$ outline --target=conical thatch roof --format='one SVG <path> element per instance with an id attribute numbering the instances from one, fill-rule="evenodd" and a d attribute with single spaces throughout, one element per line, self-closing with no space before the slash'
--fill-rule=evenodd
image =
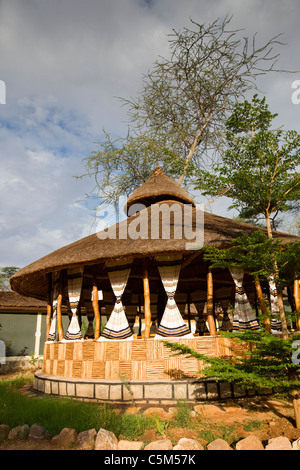
<path id="1" fill-rule="evenodd" d="M 48 283 L 46 274 L 58 270 L 64 269 L 69 267 L 99 265 L 109 260 L 126 258 L 130 257 L 137 258 L 148 258 L 159 254 L 180 253 L 190 256 L 195 251 L 201 251 L 197 248 L 187 250 L 187 244 L 194 241 L 186 237 L 184 230 L 181 238 L 176 238 L 176 229 L 183 225 L 184 204 L 180 202 L 164 201 L 155 204 L 130 217 L 118 224 L 110 228 L 109 236 L 104 238 L 108 233 L 104 231 L 97 234 L 93 234 L 55 251 L 18 271 L 10 280 L 12 289 L 23 295 L 35 297 L 43 300 L 47 299 L 47 289 Z M 186 224 L 186 228 L 195 231 L 197 220 L 200 221 L 199 229 L 201 232 L 201 217 L 204 222 L 204 244 L 212 246 L 227 246 L 231 244 L 232 240 L 244 234 L 259 230 L 256 226 L 228 219 L 192 208 L 192 218 L 190 222 L 190 227 Z M 168 209 L 175 204 L 182 216 L 181 220 L 170 211 L 170 238 L 165 240 L 162 235 L 162 221 L 168 222 Z M 288 242 L 299 241 L 298 237 L 277 233 L 277 235 Z M 166 210 L 165 215 L 159 218 L 153 218 L 153 211 L 156 209 Z M 136 236 L 140 226 L 147 227 L 141 239 Z M 129 233 L 127 237 L 123 234 Z"/>
<path id="2" fill-rule="evenodd" d="M 125 208 L 125 212 L 128 216 L 129 208 L 134 204 L 142 204 L 146 207 L 148 207 L 152 204 L 167 200 L 172 200 L 177 201 L 195 206 L 193 199 L 188 194 L 180 185 L 165 175 L 163 171 L 159 168 L 157 168 L 149 179 L 132 193 L 128 199 Z M 137 211 L 133 211 L 130 215 L 132 215 Z"/>

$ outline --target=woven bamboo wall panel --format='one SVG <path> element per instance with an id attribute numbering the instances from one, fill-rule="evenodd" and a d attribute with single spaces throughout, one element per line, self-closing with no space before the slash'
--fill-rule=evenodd
<path id="1" fill-rule="evenodd" d="M 152 339 L 146 340 L 140 339 L 131 341 L 109 341 L 99 342 L 90 340 L 70 343 L 46 343 L 44 349 L 43 371 L 47 374 L 73 378 L 118 380 L 123 377 L 129 380 L 149 380 L 192 377 L 200 377 L 203 366 L 202 362 L 196 359 L 181 355 L 177 356 L 160 341 Z M 186 345 L 200 353 L 216 357 L 238 355 L 244 349 L 243 345 L 233 347 L 231 338 L 215 337 L 196 337 L 192 339 L 172 339 L 171 341 Z"/>
<path id="2" fill-rule="evenodd" d="M 102 360 L 102 362 L 98 361 L 100 362 L 93 362 L 92 365 L 91 378 L 94 379 L 105 379 L 105 364 Z"/>

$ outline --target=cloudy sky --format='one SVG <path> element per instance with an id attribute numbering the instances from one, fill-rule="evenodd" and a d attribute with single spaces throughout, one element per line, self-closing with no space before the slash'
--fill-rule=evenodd
<path id="1" fill-rule="evenodd" d="M 84 173 L 82 160 L 97 148 L 97 142 L 102 141 L 102 128 L 117 136 L 126 133 L 125 112 L 115 96 L 130 97 L 136 94 L 141 84 L 141 79 L 159 55 L 166 56 L 168 52 L 168 35 L 173 28 L 177 30 L 189 25 L 189 16 L 200 23 L 208 23 L 227 14 L 233 15 L 232 27 L 245 30 L 242 35 L 251 36 L 257 32 L 257 41 L 261 42 L 283 32 L 282 40 L 288 45 L 279 49 L 281 68 L 300 70 L 299 34 L 300 0 L 177 0 L 0 0 L 0 78 L 6 85 L 6 101 L 0 104 L 0 266 L 14 265 L 22 267 L 58 248 L 95 231 L 92 206 L 84 202 L 84 194 L 91 190 L 93 182 L 86 178 L 77 180 L 74 176 Z M 292 82 L 300 77 L 300 73 L 292 75 L 271 74 L 262 81 L 263 90 L 272 111 L 279 113 L 280 124 L 300 132 L 300 106 L 292 103 Z M 220 215 L 231 216 L 225 209 L 227 202 L 218 200 L 211 209 Z"/>

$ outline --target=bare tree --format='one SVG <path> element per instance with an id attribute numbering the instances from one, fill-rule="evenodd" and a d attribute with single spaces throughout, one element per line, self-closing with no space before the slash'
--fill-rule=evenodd
<path id="1" fill-rule="evenodd" d="M 256 43 L 256 35 L 251 39 L 243 37 L 240 30 L 230 30 L 231 18 L 227 17 L 223 20 L 217 20 L 210 24 L 200 24 L 191 19 L 191 26 L 180 31 L 173 30 L 169 37 L 170 55 L 166 58 L 160 57 L 149 72 L 143 77 L 141 90 L 135 98 L 119 98 L 127 109 L 130 131 L 126 137 L 114 140 L 105 132 L 105 142 L 100 143 L 100 149 L 84 160 L 87 175 L 96 177 L 96 193 L 106 203 L 116 199 L 117 194 L 125 194 L 139 185 L 158 164 L 163 168 L 165 173 L 187 187 L 191 185 L 201 170 L 209 168 L 224 143 L 225 123 L 235 104 L 248 90 L 257 89 L 256 83 L 258 76 L 277 70 L 276 65 L 279 55 L 273 51 L 278 46 L 283 44 L 279 40 L 280 35 L 275 36 L 259 47 Z"/>
<path id="2" fill-rule="evenodd" d="M 191 28 L 185 28 L 181 31 L 175 31 L 169 36 L 170 56 L 156 61 L 154 66 L 143 79 L 141 91 L 136 98 L 122 100 L 127 107 L 129 117 L 139 130 L 152 135 L 153 139 L 163 142 L 163 146 L 170 148 L 177 154 L 178 161 L 184 159 L 184 164 L 177 182 L 182 183 L 191 164 L 198 170 L 204 165 L 203 156 L 209 150 L 218 151 L 223 140 L 226 118 L 231 111 L 235 102 L 251 89 L 257 89 L 256 82 L 258 76 L 275 70 L 279 54 L 274 53 L 274 47 L 282 44 L 279 40 L 279 34 L 260 46 L 256 46 L 256 34 L 252 39 L 240 37 L 240 30 L 230 30 L 230 23 L 232 18 L 226 17 L 223 21 L 217 20 L 208 25 L 198 23 L 191 19 Z"/>

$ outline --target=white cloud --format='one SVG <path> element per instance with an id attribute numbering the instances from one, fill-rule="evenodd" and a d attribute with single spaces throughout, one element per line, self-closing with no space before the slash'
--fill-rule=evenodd
<path id="1" fill-rule="evenodd" d="M 209 22 L 227 14 L 234 15 L 232 22 L 234 28 L 245 28 L 245 36 L 258 32 L 258 40 L 263 41 L 280 32 L 285 32 L 284 40 L 289 43 L 282 51 L 280 61 L 285 68 L 298 68 L 298 22 L 300 7 L 298 0 L 253 0 L 249 2 L 238 0 L 105 0 L 53 0 L 49 2 L 41 0 L 2 0 L 0 6 L 0 46 L 1 62 L 0 79 L 6 83 L 6 105 L 0 105 L 0 236 L 0 266 L 14 264 L 22 266 L 48 253 L 89 233 L 92 227 L 93 215 L 84 203 L 73 204 L 84 197 L 84 193 L 89 191 L 93 183 L 87 179 L 77 180 L 72 177 L 85 172 L 81 160 L 97 147 L 95 142 L 101 140 L 102 126 L 117 136 L 126 130 L 125 111 L 114 96 L 128 97 L 137 93 L 141 84 L 141 77 L 159 55 L 165 56 L 168 52 L 167 36 L 173 28 L 180 29 L 189 25 L 189 16 L 200 22 Z M 299 76 L 272 75 L 261 82 L 273 112 L 279 112 L 281 121 L 291 128 L 299 128 L 299 108 L 291 103 L 291 81 Z M 214 204 L 213 211 L 224 214 L 226 204 L 224 200 Z"/>

